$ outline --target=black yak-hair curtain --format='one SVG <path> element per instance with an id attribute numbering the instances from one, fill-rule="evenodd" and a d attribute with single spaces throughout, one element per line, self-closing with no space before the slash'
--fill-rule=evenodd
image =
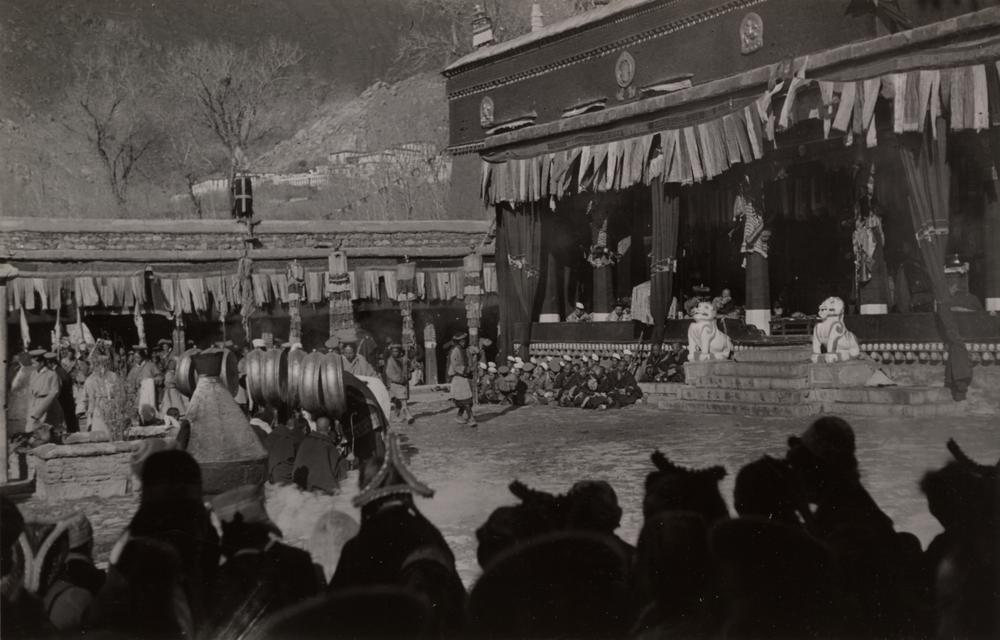
<path id="1" fill-rule="evenodd" d="M 541 257 L 542 234 L 541 223 L 544 207 L 538 203 L 525 203 L 513 208 L 506 204 L 497 206 L 497 238 L 496 263 L 499 293 L 501 301 L 499 311 L 499 350 L 502 357 L 509 355 L 528 357 L 531 323 L 534 316 L 540 277 L 542 272 Z"/>
<path id="2" fill-rule="evenodd" d="M 673 294 L 673 283 L 677 262 L 676 256 L 678 241 L 680 206 L 680 199 L 674 189 L 665 185 L 660 177 L 655 177 L 651 185 L 652 231 L 651 285 L 650 290 L 650 309 L 654 322 L 654 328 L 651 344 L 656 345 L 662 343 L 665 330 L 665 322 Z"/>
<path id="3" fill-rule="evenodd" d="M 949 224 L 949 198 L 951 174 L 947 159 L 947 146 L 946 123 L 942 117 L 936 123 L 936 136 L 928 126 L 924 132 L 917 134 L 905 134 L 899 137 L 898 149 L 908 190 L 909 207 L 918 245 L 925 268 L 930 277 L 936 303 L 938 322 L 943 338 L 947 345 L 948 359 L 946 363 L 945 381 L 956 400 L 964 399 L 966 391 L 973 377 L 970 359 L 950 304 L 951 296 L 944 273 Z"/>

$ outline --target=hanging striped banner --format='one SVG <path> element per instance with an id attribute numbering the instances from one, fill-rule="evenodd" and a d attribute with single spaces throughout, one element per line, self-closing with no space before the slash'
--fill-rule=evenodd
<path id="1" fill-rule="evenodd" d="M 575 180 L 578 190 L 610 191 L 648 183 L 657 176 L 670 183 L 690 184 L 714 178 L 735 165 L 763 159 L 768 141 L 773 145 L 776 134 L 806 120 L 822 120 L 825 137 L 839 131 L 848 146 L 861 138 L 869 148 L 877 144 L 875 113 L 879 98 L 892 101 L 893 130 L 897 133 L 922 131 L 928 121 L 936 128 L 935 118 L 946 115 L 951 129 L 980 131 L 990 127 L 987 63 L 1000 68 L 1000 61 L 945 69 L 916 70 L 851 81 L 829 81 L 807 78 L 805 61 L 786 83 L 780 83 L 754 100 L 727 113 L 691 125 L 614 141 L 579 145 L 573 149 L 495 162 L 485 159 L 482 164 L 482 196 L 487 204 L 518 203 L 563 197 Z M 659 138 L 659 152 L 653 149 L 654 136 Z"/>

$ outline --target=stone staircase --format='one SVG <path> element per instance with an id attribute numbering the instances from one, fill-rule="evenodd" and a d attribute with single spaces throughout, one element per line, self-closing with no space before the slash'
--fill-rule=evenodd
<path id="1" fill-rule="evenodd" d="M 870 361 L 812 364 L 809 360 L 811 351 L 808 346 L 764 348 L 735 352 L 733 360 L 689 363 L 685 365 L 687 383 L 641 383 L 645 396 L 643 401 L 668 411 L 691 413 L 709 413 L 764 417 L 803 417 L 824 414 L 877 417 L 918 417 L 963 415 L 965 404 L 952 401 L 949 390 L 943 387 L 865 387 L 865 383 L 878 366 Z"/>

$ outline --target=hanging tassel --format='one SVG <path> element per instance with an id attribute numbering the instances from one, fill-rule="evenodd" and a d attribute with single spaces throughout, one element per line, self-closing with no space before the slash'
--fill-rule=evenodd
<path id="1" fill-rule="evenodd" d="M 138 333 L 138 342 L 139 346 L 144 347 L 146 346 L 146 337 L 144 323 L 141 312 L 140 305 L 137 303 L 134 308 L 133 315 L 134 322 Z"/>
<path id="2" fill-rule="evenodd" d="M 30 347 L 30 329 L 26 317 L 25 311 L 23 306 L 19 307 L 20 315 L 20 326 L 23 350 L 28 351 Z"/>
<path id="3" fill-rule="evenodd" d="M 62 336 L 61 323 L 61 304 L 58 304 L 56 308 L 57 314 L 55 326 L 51 335 L 51 351 L 58 352 L 58 350 Z"/>

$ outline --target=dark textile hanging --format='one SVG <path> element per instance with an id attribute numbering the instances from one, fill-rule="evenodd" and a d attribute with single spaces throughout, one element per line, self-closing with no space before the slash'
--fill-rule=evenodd
<path id="1" fill-rule="evenodd" d="M 500 326 L 499 347 L 501 356 L 518 355 L 527 359 L 531 322 L 535 315 L 535 301 L 541 273 L 541 205 L 534 203 L 524 203 L 513 209 L 506 205 L 497 206 L 497 241 L 496 264 L 500 298 L 504 303 L 500 305 Z M 515 343 L 521 346 L 515 354 Z"/>
<path id="2" fill-rule="evenodd" d="M 945 254 L 947 248 L 949 213 L 950 170 L 946 158 L 946 124 L 942 118 L 937 121 L 937 138 L 928 130 L 921 134 L 908 134 L 901 136 L 898 148 L 905 178 L 909 190 L 908 200 L 917 242 L 925 268 L 930 277 L 937 309 L 938 323 L 948 351 L 945 378 L 955 400 L 963 400 L 972 378 L 970 359 L 950 305 L 951 297 L 944 273 Z"/>
<path id="3" fill-rule="evenodd" d="M 673 289 L 673 278 L 677 265 L 676 255 L 678 239 L 680 200 L 676 193 L 664 185 L 662 179 L 657 177 L 651 183 L 652 230 L 651 291 L 650 307 L 654 322 L 652 344 L 660 344 L 663 339 L 666 317 L 672 297 Z"/>

